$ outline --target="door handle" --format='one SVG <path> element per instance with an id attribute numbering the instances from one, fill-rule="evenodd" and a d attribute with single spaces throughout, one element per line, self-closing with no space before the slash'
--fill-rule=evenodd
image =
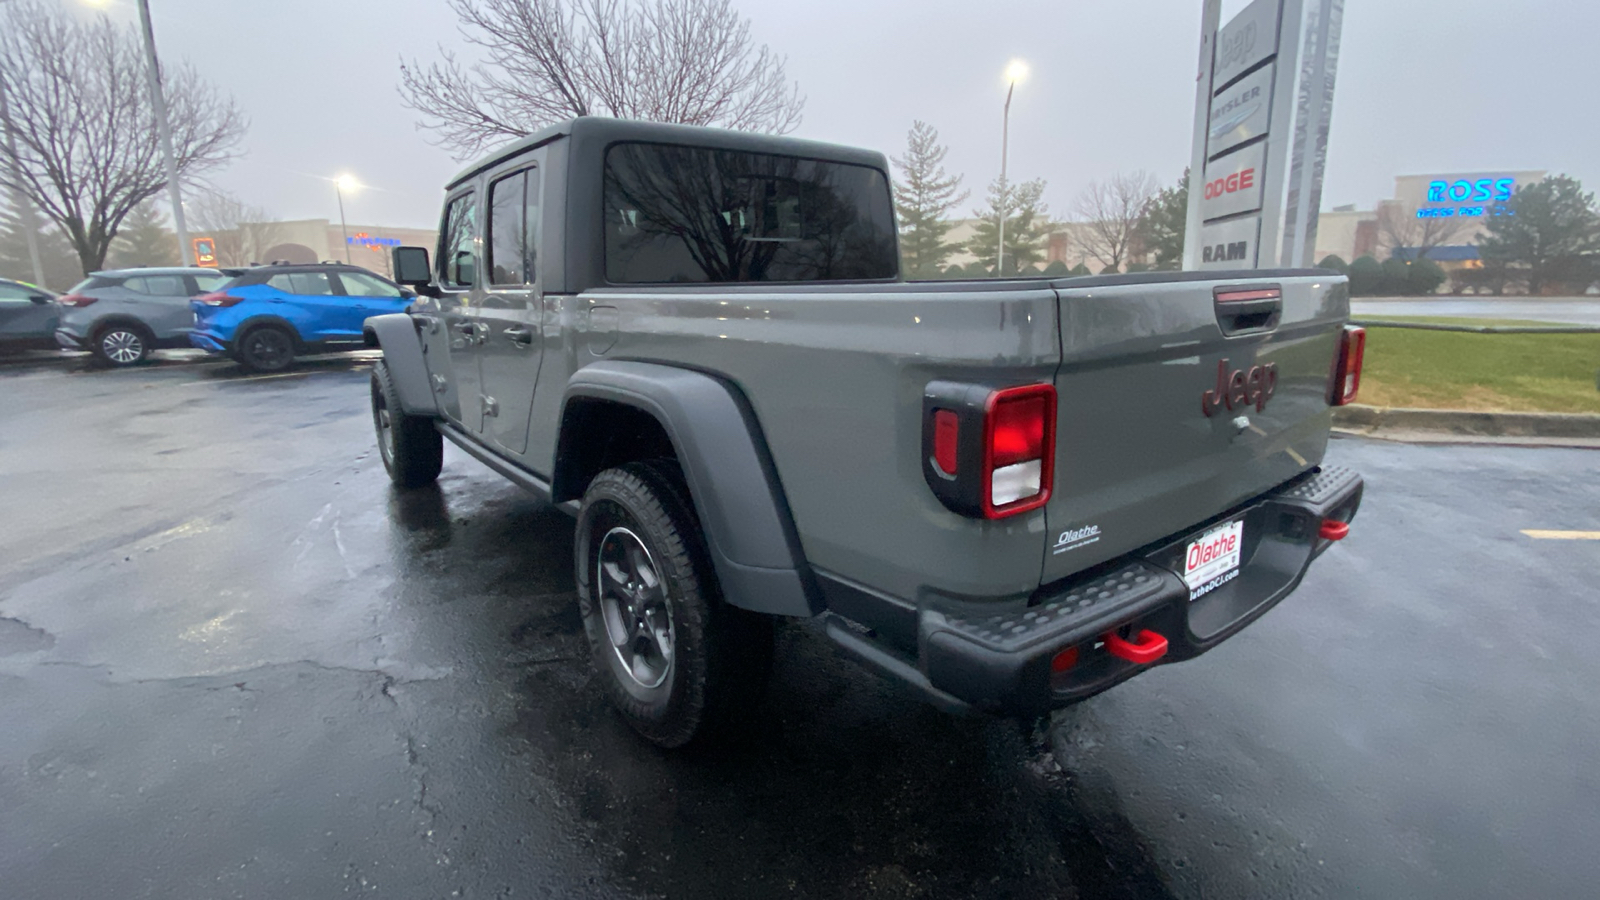
<path id="1" fill-rule="evenodd" d="M 453 327 L 459 333 L 469 337 L 475 336 L 476 332 L 476 324 L 472 322 L 458 322 Z"/>
<path id="2" fill-rule="evenodd" d="M 504 329 L 503 334 L 516 344 L 525 346 L 531 344 L 533 340 L 533 335 L 530 329 L 520 326 L 514 326 Z"/>

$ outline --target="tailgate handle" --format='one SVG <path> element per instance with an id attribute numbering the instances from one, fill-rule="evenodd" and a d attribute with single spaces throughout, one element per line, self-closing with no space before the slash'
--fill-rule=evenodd
<path id="1" fill-rule="evenodd" d="M 1243 286 L 1220 286 L 1213 291 L 1219 325 L 1225 335 L 1269 330 L 1276 327 L 1281 319 L 1282 311 L 1282 296 L 1281 287 L 1277 285 L 1247 285 Z"/>

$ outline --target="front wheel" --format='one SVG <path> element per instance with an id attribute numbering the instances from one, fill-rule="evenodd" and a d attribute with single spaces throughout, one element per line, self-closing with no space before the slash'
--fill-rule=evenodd
<path id="1" fill-rule="evenodd" d="M 136 364 L 148 358 L 151 349 L 149 337 L 139 329 L 131 326 L 113 325 L 107 327 L 98 334 L 94 342 L 93 348 L 96 355 L 101 361 L 114 366 L 127 366 Z"/>
<path id="2" fill-rule="evenodd" d="M 394 484 L 402 488 L 415 488 L 434 483 L 442 468 L 443 447 L 442 437 L 429 418 L 405 414 L 402 410 L 386 362 L 379 360 L 373 367 L 371 381 L 371 401 L 378 446 L 383 464 Z"/>
<path id="3" fill-rule="evenodd" d="M 631 726 L 649 740 L 668 749 L 707 741 L 757 702 L 770 672 L 773 647 L 772 619 L 727 605 L 722 598 L 686 487 L 675 464 L 657 461 L 632 463 L 600 473 L 587 488 L 578 517 L 575 553 L 580 609 L 594 660 L 613 702 Z"/>
<path id="4" fill-rule="evenodd" d="M 246 334 L 240 342 L 237 351 L 237 358 L 241 365 L 249 371 L 267 373 L 280 371 L 288 367 L 294 359 L 294 337 L 278 326 L 265 325 L 254 328 Z"/>

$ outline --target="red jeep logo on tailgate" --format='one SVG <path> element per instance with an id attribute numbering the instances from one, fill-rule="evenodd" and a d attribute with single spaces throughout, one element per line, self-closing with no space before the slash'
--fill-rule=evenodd
<path id="1" fill-rule="evenodd" d="M 1229 359 L 1221 359 L 1218 365 L 1216 387 L 1203 393 L 1202 406 L 1204 414 L 1209 417 L 1224 407 L 1230 410 L 1254 406 L 1258 411 L 1263 411 L 1266 404 L 1275 392 L 1277 376 L 1275 363 L 1253 366 L 1248 371 L 1240 369 L 1229 371 Z"/>

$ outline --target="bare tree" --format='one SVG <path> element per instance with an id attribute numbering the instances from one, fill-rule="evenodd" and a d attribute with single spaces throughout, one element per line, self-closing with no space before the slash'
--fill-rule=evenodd
<path id="1" fill-rule="evenodd" d="M 205 189 L 191 194 L 191 201 L 185 205 L 194 223 L 195 234 L 214 239 L 218 262 L 225 266 L 239 266 L 265 261 L 266 251 L 281 242 L 285 229 L 265 209 L 245 203 L 234 195 L 215 189 Z"/>
<path id="2" fill-rule="evenodd" d="M 73 246 L 86 273 L 100 268 L 124 218 L 141 202 L 166 188 L 166 179 L 147 85 L 140 39 L 131 28 L 119 28 L 103 17 L 92 23 L 80 23 L 56 7 L 33 0 L 16 0 L 0 8 L 0 85 L 10 101 L 6 121 L 16 145 L 0 142 L 0 185 L 18 191 L 60 227 Z M 221 97 L 187 65 L 166 67 L 163 76 L 180 176 L 191 176 L 225 162 L 242 136 L 245 124 L 231 100 Z"/>
<path id="3" fill-rule="evenodd" d="M 1417 217 L 1393 202 L 1381 204 L 1377 214 L 1378 245 L 1385 257 L 1395 256 L 1404 248 L 1407 258 L 1425 258 L 1434 249 L 1449 242 L 1464 230 L 1465 223 L 1457 217 Z"/>
<path id="4" fill-rule="evenodd" d="M 1075 238 L 1088 253 L 1111 269 L 1120 269 L 1133 251 L 1142 215 L 1160 187 L 1153 175 L 1141 170 L 1133 173 L 1116 175 L 1105 181 L 1092 181 L 1076 199 L 1073 205 L 1074 217 L 1083 224 L 1076 231 Z"/>
<path id="5" fill-rule="evenodd" d="M 778 133 L 790 132 L 799 124 L 804 102 L 785 74 L 785 62 L 765 45 L 753 46 L 748 21 L 731 8 L 729 0 L 448 0 L 460 20 L 464 40 L 481 51 L 482 60 L 464 65 L 453 52 L 441 47 L 442 62 L 401 61 L 401 93 L 406 104 L 422 115 L 421 126 L 430 130 L 461 159 L 500 141 L 525 136 L 551 123 L 575 116 L 597 115 Z"/>

